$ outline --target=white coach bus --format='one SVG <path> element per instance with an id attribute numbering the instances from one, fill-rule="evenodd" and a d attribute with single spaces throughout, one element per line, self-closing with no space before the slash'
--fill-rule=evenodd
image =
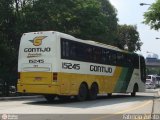
<path id="1" fill-rule="evenodd" d="M 18 69 L 19 76 L 18 81 L 18 92 L 24 93 L 43 94 L 48 101 L 53 101 L 56 96 L 62 97 L 69 96 L 75 96 L 81 101 L 88 99 L 96 99 L 97 94 L 107 94 L 111 95 L 113 93 L 131 93 L 132 96 L 135 96 L 136 92 L 143 91 L 145 90 L 145 62 L 143 57 L 139 55 L 134 53 L 130 53 L 119 49 L 115 47 L 92 41 L 78 39 L 70 35 L 54 31 L 45 31 L 41 32 L 36 32 L 24 33 L 21 39 L 19 50 Z"/>

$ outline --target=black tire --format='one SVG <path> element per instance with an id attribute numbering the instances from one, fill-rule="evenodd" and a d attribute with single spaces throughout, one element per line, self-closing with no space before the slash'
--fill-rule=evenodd
<path id="1" fill-rule="evenodd" d="M 138 92 L 138 85 L 136 83 L 134 86 L 133 92 L 131 94 L 132 97 L 135 97 L 136 96 L 136 92 Z"/>
<path id="2" fill-rule="evenodd" d="M 107 96 L 110 97 L 112 96 L 112 93 L 108 93 Z"/>
<path id="3" fill-rule="evenodd" d="M 59 100 L 62 101 L 69 101 L 71 97 L 72 96 L 58 96 Z"/>
<path id="4" fill-rule="evenodd" d="M 45 99 L 49 102 L 53 102 L 56 96 L 52 95 L 44 95 Z"/>
<path id="5" fill-rule="evenodd" d="M 136 92 L 132 92 L 131 95 L 133 97 L 137 96 L 136 95 Z"/>
<path id="6" fill-rule="evenodd" d="M 98 85 L 95 83 L 94 82 L 91 86 L 91 87 L 89 91 L 89 99 L 91 100 L 95 100 L 97 98 L 98 90 Z"/>
<path id="7" fill-rule="evenodd" d="M 86 84 L 82 83 L 79 88 L 79 93 L 78 91 L 77 99 L 78 101 L 82 101 L 86 100 L 86 99 L 88 95 L 88 90 Z"/>

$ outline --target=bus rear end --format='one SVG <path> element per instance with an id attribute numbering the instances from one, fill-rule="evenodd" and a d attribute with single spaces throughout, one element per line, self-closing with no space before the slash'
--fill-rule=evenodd
<path id="1" fill-rule="evenodd" d="M 54 79 L 56 76 L 56 72 L 52 72 L 55 71 L 56 71 L 56 69 L 53 65 L 53 63 L 56 63 L 56 36 L 53 31 L 50 31 L 46 32 L 38 32 L 24 33 L 21 39 L 19 50 L 18 66 L 18 70 L 19 76 L 17 88 L 18 88 L 18 92 L 22 93 L 26 93 L 45 94 L 57 94 L 58 88 L 57 84 L 56 86 L 56 81 L 54 81 Z"/>

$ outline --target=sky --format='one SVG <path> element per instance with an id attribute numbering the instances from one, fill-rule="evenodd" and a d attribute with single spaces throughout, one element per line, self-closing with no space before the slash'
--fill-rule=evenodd
<path id="1" fill-rule="evenodd" d="M 142 56 L 147 57 L 149 55 L 157 54 L 159 57 L 160 59 L 160 39 L 154 39 L 157 37 L 159 37 L 160 38 L 160 31 L 152 30 L 149 28 L 151 27 L 142 23 L 144 19 L 143 15 L 147 10 L 149 7 L 149 5 L 141 6 L 138 4 L 143 3 L 151 4 L 157 1 L 155 0 L 109 0 L 113 6 L 117 9 L 117 16 L 119 20 L 119 24 L 136 25 L 137 25 L 137 31 L 139 32 L 140 36 L 141 42 L 143 42 L 143 45 L 141 47 L 141 51 L 138 51 L 138 53 L 144 55 Z"/>

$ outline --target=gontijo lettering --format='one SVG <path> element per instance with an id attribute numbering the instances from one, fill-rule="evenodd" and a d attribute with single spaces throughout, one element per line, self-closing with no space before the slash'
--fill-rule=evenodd
<path id="1" fill-rule="evenodd" d="M 50 52 L 51 50 L 51 48 L 49 47 L 45 47 L 47 48 L 26 48 L 25 47 L 24 52 Z"/>
<path id="2" fill-rule="evenodd" d="M 110 67 L 98 66 L 94 65 L 90 65 L 90 71 L 99 72 L 112 73 L 112 68 Z"/>

